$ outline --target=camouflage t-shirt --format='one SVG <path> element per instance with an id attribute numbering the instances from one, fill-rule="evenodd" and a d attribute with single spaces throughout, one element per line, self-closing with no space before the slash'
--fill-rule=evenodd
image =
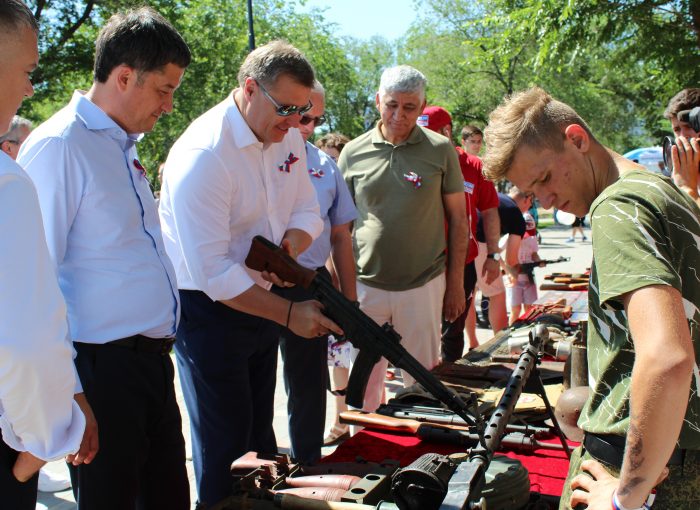
<path id="1" fill-rule="evenodd" d="M 589 294 L 588 356 L 590 385 L 593 392 L 581 415 L 578 426 L 591 433 L 625 435 L 629 425 L 629 403 L 631 375 L 635 354 L 621 297 L 628 292 L 652 285 L 670 285 L 680 291 L 694 346 L 696 362 L 691 384 L 690 399 L 679 443 L 681 448 L 700 449 L 700 375 L 698 368 L 700 301 L 700 210 L 686 194 L 678 190 L 669 179 L 650 172 L 634 171 L 625 174 L 616 182 L 604 190 L 591 206 L 591 220 L 594 257 Z"/>

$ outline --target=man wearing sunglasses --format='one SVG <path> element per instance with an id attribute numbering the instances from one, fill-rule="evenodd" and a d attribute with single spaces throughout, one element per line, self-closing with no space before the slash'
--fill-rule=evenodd
<path id="1" fill-rule="evenodd" d="M 296 303 L 270 292 L 270 281 L 283 288 L 287 284 L 274 276 L 249 270 L 243 263 L 255 235 L 262 235 L 280 245 L 295 259 L 324 229 L 315 192 L 308 175 L 305 144 L 298 130 L 302 116 L 311 110 L 310 92 L 315 80 L 312 66 L 297 49 L 278 40 L 250 52 L 238 72 L 239 86 L 226 99 L 194 121 L 174 145 L 166 162 L 160 207 L 166 249 L 175 266 L 182 305 L 182 318 L 177 332 L 176 353 L 185 401 L 190 415 L 194 466 L 200 507 L 211 506 L 230 495 L 230 462 L 250 450 L 268 454 L 278 451 L 272 424 L 278 341 L 282 325 L 301 337 L 312 338 L 342 331 L 321 313 L 321 304 L 312 300 Z"/>
<path id="2" fill-rule="evenodd" d="M 315 82 L 311 95 L 312 108 L 301 117 L 299 130 L 306 143 L 306 150 L 308 174 L 316 192 L 324 225 L 324 231 L 298 259 L 300 264 L 329 276 L 325 266 L 329 258 L 338 278 L 341 291 L 350 301 L 356 301 L 355 268 L 350 227 L 356 216 L 355 206 L 339 169 L 330 156 L 308 142 L 316 127 L 324 124 L 325 93 L 321 83 Z M 328 342 L 326 336 L 309 340 L 301 337 L 284 327 L 280 337 L 280 347 L 284 364 L 284 380 L 288 398 L 288 418 L 292 457 L 299 463 L 315 463 L 320 459 L 325 421 L 327 380 L 328 376 L 327 359 Z M 311 295 L 303 288 L 297 286 L 288 288 L 276 288 L 279 295 L 296 302 L 310 299 Z"/>

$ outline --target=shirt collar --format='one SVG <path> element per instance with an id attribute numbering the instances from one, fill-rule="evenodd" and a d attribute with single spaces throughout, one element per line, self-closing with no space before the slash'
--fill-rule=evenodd
<path id="1" fill-rule="evenodd" d="M 419 143 L 425 139 L 425 135 L 423 132 L 421 127 L 416 125 L 409 135 L 407 139 L 395 146 L 399 146 L 407 144 L 415 144 Z M 372 144 L 381 144 L 394 145 L 385 139 L 380 128 L 382 122 L 380 119 L 375 126 L 372 135 Z"/>
<path id="2" fill-rule="evenodd" d="M 231 127 L 231 131 L 233 136 L 234 142 L 239 149 L 252 145 L 263 148 L 263 143 L 258 140 L 255 134 L 249 126 L 240 111 L 235 101 L 234 96 L 238 89 L 235 89 L 227 99 L 227 108 L 226 117 Z"/>
<path id="3" fill-rule="evenodd" d="M 88 99 L 83 91 L 75 91 L 69 105 L 73 110 L 78 118 L 81 119 L 87 129 L 92 131 L 105 130 L 111 137 L 120 142 L 124 150 L 129 149 L 144 136 L 143 133 L 127 133 L 110 117 L 98 106 Z"/>

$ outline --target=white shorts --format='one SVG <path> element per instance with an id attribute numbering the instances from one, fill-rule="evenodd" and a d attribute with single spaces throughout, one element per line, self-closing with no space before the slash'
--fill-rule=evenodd
<path id="1" fill-rule="evenodd" d="M 509 309 L 515 307 L 522 305 L 532 305 L 537 299 L 537 287 L 535 283 L 529 281 L 526 275 L 518 275 L 518 281 L 511 287 L 506 285 L 506 298 Z"/>

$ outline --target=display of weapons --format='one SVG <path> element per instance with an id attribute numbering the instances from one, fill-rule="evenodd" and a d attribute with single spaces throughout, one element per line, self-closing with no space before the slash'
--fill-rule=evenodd
<path id="1" fill-rule="evenodd" d="M 548 331 L 544 325 L 538 325 L 530 332 L 530 342 L 523 351 L 500 399 L 486 426 L 485 435 L 485 445 L 467 450 L 468 460 L 460 463 L 451 477 L 446 494 L 439 510 L 476 509 L 482 508 L 483 502 L 481 492 L 485 482 L 485 475 L 495 451 L 499 449 L 501 440 L 521 393 L 530 385 L 534 384 L 539 386 L 548 411 L 567 455 L 570 456 L 568 446 L 550 406 L 538 376 L 531 378 L 532 373 L 537 376 L 536 366 L 543 344 L 548 340 Z"/>
<path id="2" fill-rule="evenodd" d="M 375 364 L 383 357 L 395 366 L 409 374 L 437 399 L 462 418 L 469 424 L 477 427 L 477 433 L 481 434 L 483 423 L 478 422 L 480 416 L 476 408 L 476 397 L 472 394 L 469 405 L 463 401 L 458 395 L 443 384 L 411 355 L 400 343 L 401 336 L 388 323 L 381 326 L 360 310 L 357 304 L 349 300 L 333 286 L 332 282 L 315 271 L 301 266 L 278 246 L 261 236 L 255 236 L 245 263 L 251 269 L 273 273 L 283 280 L 301 286 L 309 291 L 323 306 L 323 313 L 340 326 L 355 348 L 359 349 L 359 353 L 353 365 L 346 392 L 346 401 L 350 406 L 362 408 L 368 379 Z M 474 414 L 470 414 L 470 409 L 475 410 Z"/>

